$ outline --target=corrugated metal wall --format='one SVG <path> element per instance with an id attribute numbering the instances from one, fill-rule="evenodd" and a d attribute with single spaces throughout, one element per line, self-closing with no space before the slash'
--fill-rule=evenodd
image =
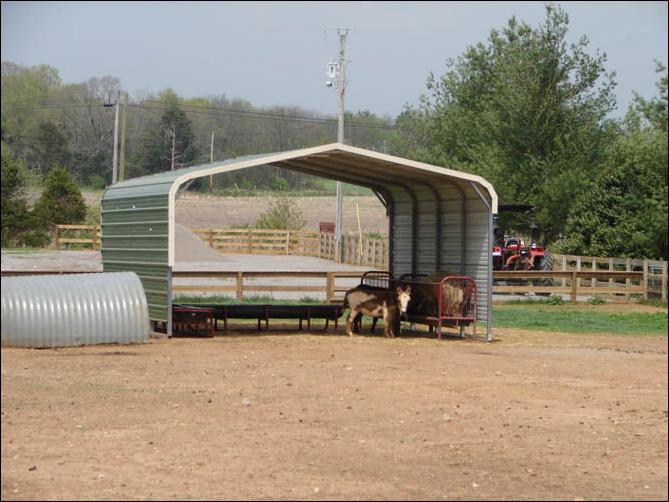
<path id="1" fill-rule="evenodd" d="M 435 201 L 435 195 L 433 191 L 423 186 L 417 185 L 408 187 L 415 193 L 417 211 L 416 222 L 417 226 L 416 273 L 427 274 L 446 270 L 453 274 L 471 275 L 476 279 L 478 296 L 478 320 L 488 325 L 491 300 L 489 295 L 491 276 L 489 272 L 491 255 L 491 238 L 489 234 L 490 209 L 471 185 L 451 183 L 438 188 L 438 194 L 441 200 L 439 204 Z M 396 276 L 412 272 L 412 218 L 413 201 L 404 189 L 395 187 L 392 192 L 395 199 L 394 212 L 393 272 Z M 441 207 L 441 244 L 439 265 L 436 258 L 437 236 L 437 206 Z"/>
<path id="2" fill-rule="evenodd" d="M 2 345 L 32 347 L 53 347 L 108 343 L 118 343 L 122 344 L 146 342 L 149 336 L 149 316 L 143 288 L 136 274 L 125 272 L 108 274 L 102 273 L 53 276 L 7 277 L 1 279 L 1 335 Z"/>
<path id="3" fill-rule="evenodd" d="M 104 272 L 133 271 L 138 275 L 145 290 L 151 319 L 167 321 L 169 316 L 168 308 L 170 287 L 169 280 L 168 251 L 168 239 L 169 213 L 168 194 L 149 194 L 141 196 L 133 195 L 126 190 L 109 190 L 103 199 L 101 205 L 101 216 L 102 238 L 101 248 L 103 268 Z"/>

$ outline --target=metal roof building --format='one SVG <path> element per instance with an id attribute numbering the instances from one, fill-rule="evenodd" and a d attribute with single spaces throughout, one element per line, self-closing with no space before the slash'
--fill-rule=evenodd
<path id="1" fill-rule="evenodd" d="M 149 315 L 152 320 L 166 321 L 171 334 L 171 273 L 175 263 L 175 208 L 177 195 L 193 179 L 263 165 L 269 165 L 366 187 L 374 191 L 386 208 L 389 218 L 389 270 L 396 276 L 405 273 L 432 273 L 446 268 L 453 273 L 473 276 L 476 280 L 479 298 L 477 319 L 487 325 L 487 338 L 492 338 L 492 270 L 491 247 L 493 242 L 492 221 L 498 205 L 497 195 L 491 184 L 481 177 L 453 170 L 337 143 L 285 152 L 241 157 L 132 179 L 115 184 L 105 191 L 101 202 L 102 258 L 104 272 L 135 271 L 144 285 L 149 306 Z"/>

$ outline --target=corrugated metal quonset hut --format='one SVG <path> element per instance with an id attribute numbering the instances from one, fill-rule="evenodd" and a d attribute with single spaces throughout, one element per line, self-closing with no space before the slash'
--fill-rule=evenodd
<path id="1" fill-rule="evenodd" d="M 263 165 L 269 165 L 366 187 L 374 191 L 386 208 L 389 218 L 389 271 L 396 276 L 406 273 L 421 273 L 430 274 L 445 268 L 456 273 L 473 276 L 477 283 L 479 303 L 476 319 L 487 326 L 487 339 L 492 340 L 492 262 L 491 255 L 493 214 L 497 213 L 498 198 L 492 185 L 481 177 L 446 168 L 418 162 L 338 143 L 298 150 L 242 157 L 132 179 L 115 184 L 105 191 L 101 202 L 102 258 L 104 272 L 135 271 L 142 280 L 148 300 L 150 320 L 167 322 L 167 333 L 171 335 L 171 276 L 175 261 L 175 205 L 179 191 L 187 186 L 188 182 L 197 178 Z"/>

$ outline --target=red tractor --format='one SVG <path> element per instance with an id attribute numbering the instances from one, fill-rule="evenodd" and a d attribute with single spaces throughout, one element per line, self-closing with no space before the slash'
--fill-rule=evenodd
<path id="1" fill-rule="evenodd" d="M 516 271 L 523 271 L 534 270 L 549 271 L 553 269 L 553 262 L 551 254 L 542 246 L 537 244 L 535 238 L 536 230 L 534 206 L 529 205 L 499 205 L 499 213 L 522 213 L 529 216 L 530 238 L 529 245 L 522 237 L 514 236 L 506 237 L 504 231 L 500 228 L 498 216 L 495 216 L 493 233 L 495 238 L 495 242 L 492 249 L 493 270 Z M 536 285 L 543 285 L 548 286 L 552 285 L 552 279 L 540 279 L 532 282 Z M 525 282 L 515 280 L 510 282 Z"/>

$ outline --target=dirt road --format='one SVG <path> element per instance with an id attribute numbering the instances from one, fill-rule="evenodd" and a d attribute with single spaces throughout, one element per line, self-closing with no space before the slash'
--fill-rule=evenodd
<path id="1" fill-rule="evenodd" d="M 346 337 L 342 334 L 237 333 L 209 339 L 164 339 L 137 346 L 105 346 L 43 350 L 2 348 L 2 500 L 125 499 L 280 499 L 284 500 L 343 499 L 651 500 L 667 498 L 667 337 L 553 334 L 497 329 L 495 343 L 419 338 Z"/>

